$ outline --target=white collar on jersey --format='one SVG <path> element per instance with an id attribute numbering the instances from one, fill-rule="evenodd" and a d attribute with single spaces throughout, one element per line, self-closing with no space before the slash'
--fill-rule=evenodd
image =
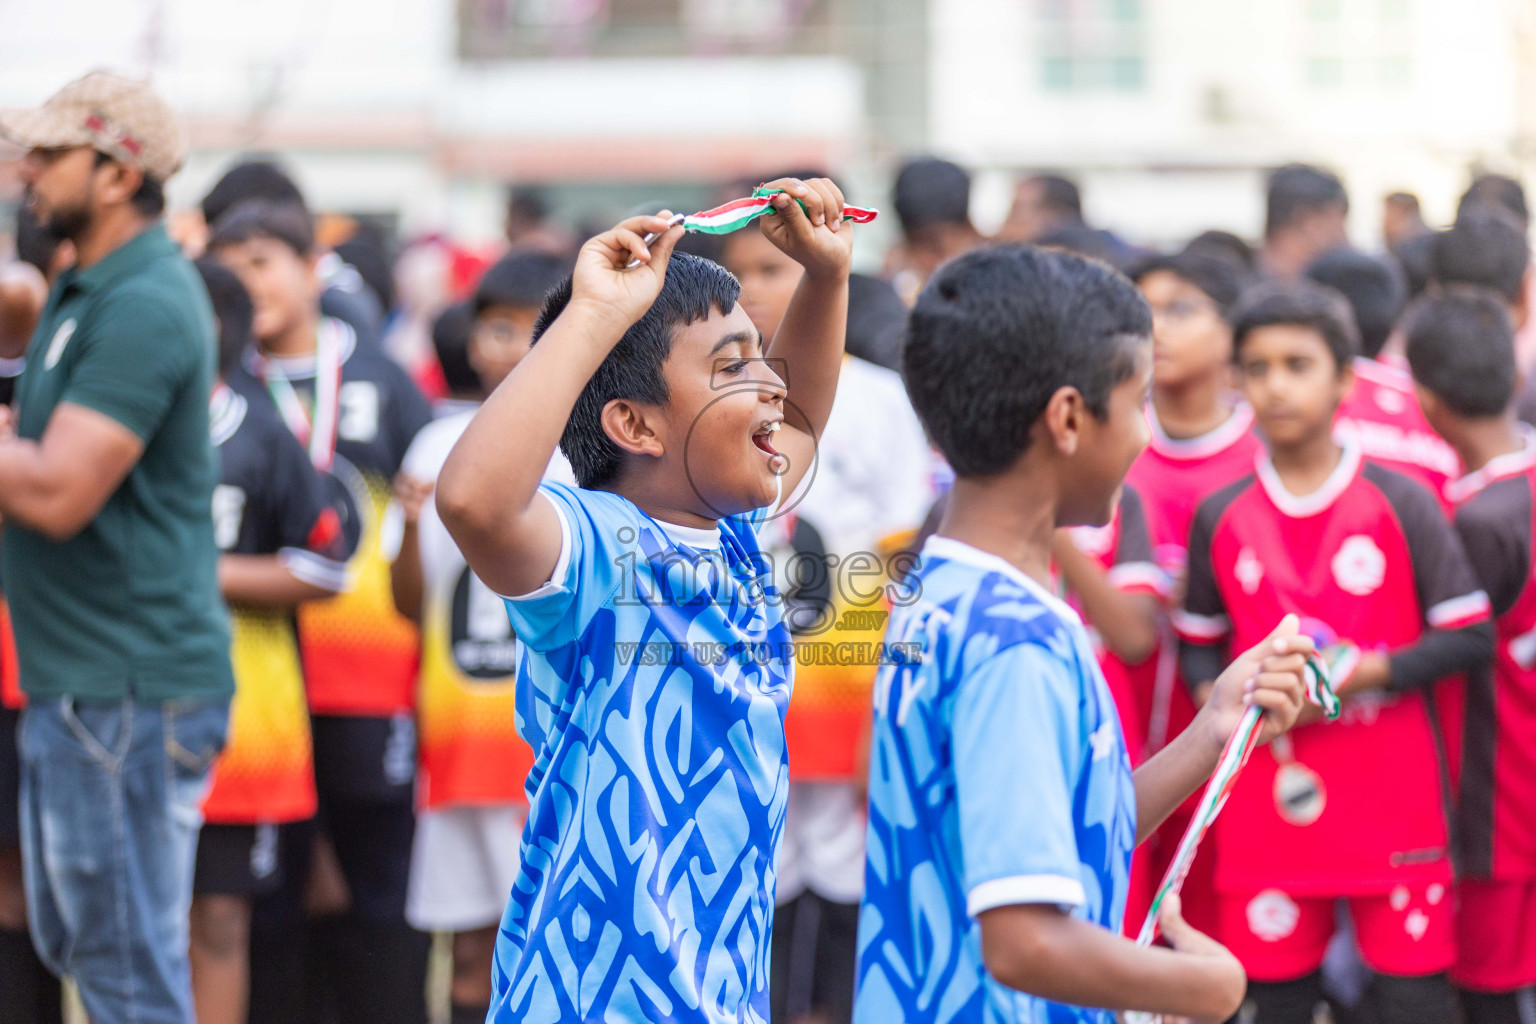
<path id="1" fill-rule="evenodd" d="M 920 554 L 920 560 L 927 555 L 960 562 L 976 567 L 1000 573 L 1021 585 L 1063 620 L 1081 625 L 1081 619 L 1073 609 L 1020 569 L 1000 556 L 982 550 L 959 540 L 935 534 L 927 538 Z"/>
<path id="2" fill-rule="evenodd" d="M 1277 473 L 1267 452 L 1261 453 L 1256 460 L 1256 473 L 1259 482 L 1274 505 L 1284 514 L 1293 518 L 1306 518 L 1319 514 L 1329 508 L 1343 493 L 1354 479 L 1360 468 L 1363 459 L 1360 446 L 1351 433 L 1340 431 L 1334 436 L 1343 449 L 1339 463 L 1320 486 L 1310 494 L 1298 496 L 1287 490 Z"/>
<path id="3" fill-rule="evenodd" d="M 254 345 L 243 354 L 242 363 L 246 370 L 259 380 L 264 379 L 263 362 L 290 380 L 312 378 L 316 371 L 316 357 L 314 353 L 291 357 L 268 357 L 264 359 Z M 341 341 L 339 363 L 344 366 L 357 349 L 357 334 L 350 324 L 334 317 L 321 317 L 316 330 L 336 332 Z"/>
<path id="4" fill-rule="evenodd" d="M 665 522 L 652 518 L 651 522 L 673 543 L 697 550 L 715 550 L 721 548 L 721 539 L 718 525 L 715 529 L 696 528 Z"/>
<path id="5" fill-rule="evenodd" d="M 214 387 L 210 403 L 210 429 L 211 443 L 217 448 L 226 442 L 236 433 L 243 422 L 248 411 L 248 402 L 244 397 L 221 382 Z"/>
<path id="6" fill-rule="evenodd" d="M 1445 497 L 1454 504 L 1459 504 L 1498 480 L 1525 472 L 1536 464 L 1536 430 L 1524 423 L 1517 423 L 1516 428 L 1522 439 L 1523 445 L 1520 450 L 1494 458 L 1479 470 L 1447 483 L 1445 487 Z"/>
<path id="7" fill-rule="evenodd" d="M 1228 448 L 1249 431 L 1254 421 L 1254 411 L 1246 401 L 1238 401 L 1227 420 L 1209 432 L 1193 438 L 1183 439 L 1171 438 L 1165 433 L 1151 404 L 1146 405 L 1146 416 L 1151 429 L 1150 448 L 1170 459 L 1187 460 L 1206 458 Z"/>

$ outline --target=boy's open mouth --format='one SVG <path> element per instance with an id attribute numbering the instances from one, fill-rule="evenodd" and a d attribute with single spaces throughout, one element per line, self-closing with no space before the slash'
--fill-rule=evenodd
<path id="1" fill-rule="evenodd" d="M 771 442 L 773 434 L 777 432 L 782 425 L 782 421 L 764 422 L 752 436 L 752 440 L 755 446 L 770 456 L 776 456 L 780 454 L 773 446 Z"/>

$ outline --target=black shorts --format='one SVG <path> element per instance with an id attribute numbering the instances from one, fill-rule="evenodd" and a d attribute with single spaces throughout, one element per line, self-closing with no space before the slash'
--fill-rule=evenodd
<path id="1" fill-rule="evenodd" d="M 416 738 L 413 718 L 409 714 L 390 717 L 363 717 L 316 715 L 312 719 L 312 728 L 316 783 L 321 803 L 334 802 L 345 804 L 411 804 L 415 793 Z"/>
<path id="2" fill-rule="evenodd" d="M 770 1000 L 773 1021 L 798 1019 L 813 1015 L 832 1024 L 846 1024 L 851 1020 L 856 971 L 857 933 L 859 905 L 835 903 L 807 890 L 797 897 L 776 907 L 771 946 L 771 973 Z"/>
<path id="3" fill-rule="evenodd" d="M 307 834 L 313 830 L 309 821 L 290 824 L 205 824 L 199 835 L 193 886 L 195 895 L 230 895 L 256 898 L 276 892 L 283 884 L 286 871 L 292 868 L 284 856 L 291 844 L 284 842 L 284 833 L 302 829 Z"/>
<path id="4" fill-rule="evenodd" d="M 19 805 L 20 769 L 18 742 L 19 711 L 0 706 L 0 848 L 14 848 L 20 846 L 20 809 Z"/>

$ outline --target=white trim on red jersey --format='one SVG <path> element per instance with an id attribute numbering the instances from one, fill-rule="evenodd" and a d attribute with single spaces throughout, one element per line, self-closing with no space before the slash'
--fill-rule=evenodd
<path id="1" fill-rule="evenodd" d="M 1461 504 L 1496 481 L 1524 473 L 1536 464 L 1536 430 L 1524 423 L 1519 423 L 1516 428 L 1523 439 L 1523 446 L 1521 450 L 1496 457 L 1484 465 L 1481 469 L 1449 482 L 1445 488 L 1446 499 L 1455 504 Z"/>
<path id="2" fill-rule="evenodd" d="M 1254 412 L 1247 402 L 1239 401 L 1234 405 L 1231 414 L 1225 422 L 1203 435 L 1186 439 L 1171 438 L 1165 433 L 1151 404 L 1146 405 L 1146 416 L 1151 429 L 1150 447 L 1164 457 L 1179 460 L 1192 460 L 1208 458 L 1229 448 L 1249 432 L 1254 422 Z"/>
<path id="3" fill-rule="evenodd" d="M 1363 459 L 1359 444 L 1347 434 L 1340 438 L 1342 453 L 1339 463 L 1319 488 L 1307 495 L 1295 495 L 1288 491 L 1279 477 L 1267 452 L 1262 453 L 1256 460 L 1256 473 L 1259 484 L 1273 503 L 1282 513 L 1293 518 L 1308 518 L 1326 511 L 1347 489 L 1359 471 Z"/>

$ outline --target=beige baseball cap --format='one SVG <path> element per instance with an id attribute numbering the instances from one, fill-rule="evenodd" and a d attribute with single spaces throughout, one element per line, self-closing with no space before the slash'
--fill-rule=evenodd
<path id="1" fill-rule="evenodd" d="M 0 109 L 0 136 L 29 149 L 89 146 L 127 164 L 138 166 L 149 176 L 163 183 L 181 167 L 186 151 L 186 139 L 177 115 L 146 81 L 97 70 L 66 85 L 39 107 Z"/>

